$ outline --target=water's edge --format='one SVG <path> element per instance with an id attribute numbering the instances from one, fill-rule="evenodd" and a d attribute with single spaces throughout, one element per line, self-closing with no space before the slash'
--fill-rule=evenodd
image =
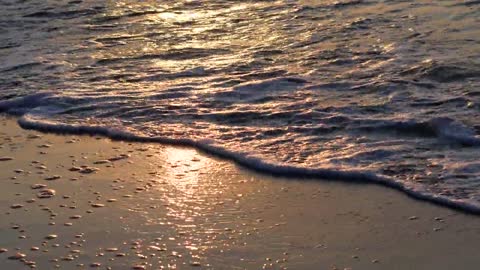
<path id="1" fill-rule="evenodd" d="M 180 140 L 162 137 L 148 137 L 135 135 L 127 132 L 113 130 L 106 127 L 90 126 L 81 126 L 62 124 L 49 124 L 43 123 L 39 125 L 36 123 L 27 121 L 23 118 L 16 118 L 18 125 L 24 129 L 60 135 L 77 135 L 100 136 L 116 141 L 134 142 L 141 143 L 156 143 L 174 146 L 191 147 L 196 149 L 205 154 L 211 155 L 222 159 L 230 161 L 240 166 L 258 173 L 279 177 L 299 178 L 326 181 L 335 181 L 349 183 L 375 184 L 394 189 L 403 193 L 413 199 L 427 202 L 461 212 L 465 214 L 477 215 L 480 216 L 480 208 L 462 201 L 452 201 L 446 197 L 423 193 L 410 189 L 402 183 L 388 177 L 357 171 L 337 171 L 326 169 L 316 169 L 279 165 L 263 161 L 259 159 L 243 156 L 215 146 L 189 139 L 182 139 Z M 15 117 L 7 114 L 7 118 L 15 119 Z"/>

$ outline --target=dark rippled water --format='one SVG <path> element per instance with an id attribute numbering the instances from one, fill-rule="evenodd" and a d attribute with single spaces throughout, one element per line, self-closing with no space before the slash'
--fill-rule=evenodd
<path id="1" fill-rule="evenodd" d="M 400 1 L 396 0 L 306 1 L 81 1 L 26 1 L 0 0 L 0 110 L 18 116 L 23 127 L 63 132 L 97 133 L 118 138 L 177 142 L 192 145 L 224 155 L 246 165 L 272 172 L 388 183 L 415 195 L 476 211 L 480 208 L 480 1 Z"/>

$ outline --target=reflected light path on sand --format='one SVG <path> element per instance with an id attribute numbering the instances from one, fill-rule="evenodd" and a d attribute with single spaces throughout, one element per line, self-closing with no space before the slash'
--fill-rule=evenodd
<path id="1" fill-rule="evenodd" d="M 144 234 L 149 235 L 160 233 L 167 241 L 176 242 L 177 248 L 187 250 L 193 259 L 197 260 L 203 258 L 203 254 L 211 249 L 222 249 L 236 242 L 230 235 L 236 231 L 232 228 L 228 227 L 236 218 L 239 209 L 238 205 L 243 196 L 243 191 L 236 191 L 238 185 L 233 182 L 236 174 L 228 164 L 203 155 L 194 149 L 184 148 L 176 148 L 160 146 L 151 146 L 147 152 L 154 152 L 141 166 L 145 166 L 144 171 L 148 173 L 150 187 L 147 194 L 130 210 L 141 215 L 145 222 Z"/>

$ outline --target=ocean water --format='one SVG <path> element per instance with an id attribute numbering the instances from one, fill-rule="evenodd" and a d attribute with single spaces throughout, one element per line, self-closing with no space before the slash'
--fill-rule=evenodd
<path id="1" fill-rule="evenodd" d="M 445 0 L 441 1 L 360 0 L 340 1 L 321 0 L 245 1 L 124 0 L 114 1 L 84 0 L 0 0 L 0 111 L 17 116 L 22 127 L 47 131 L 97 134 L 119 139 L 185 144 L 220 155 L 257 170 L 283 175 L 315 177 L 357 182 L 376 182 L 394 187 L 414 196 L 480 214 L 480 1 Z"/>

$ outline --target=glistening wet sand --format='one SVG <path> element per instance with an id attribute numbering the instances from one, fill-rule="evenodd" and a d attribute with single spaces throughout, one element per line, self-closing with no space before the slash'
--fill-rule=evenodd
<path id="1" fill-rule="evenodd" d="M 150 144 L 115 142 L 102 138 L 45 134 L 19 129 L 14 120 L 2 118 L 0 129 L 0 269 L 26 269 L 33 267 L 40 269 L 256 269 L 456 269 L 470 269 L 479 264 L 478 249 L 480 241 L 480 217 L 467 215 L 426 203 L 415 201 L 396 191 L 371 185 L 357 185 L 325 181 L 276 178 L 257 174 L 192 149 Z"/>

